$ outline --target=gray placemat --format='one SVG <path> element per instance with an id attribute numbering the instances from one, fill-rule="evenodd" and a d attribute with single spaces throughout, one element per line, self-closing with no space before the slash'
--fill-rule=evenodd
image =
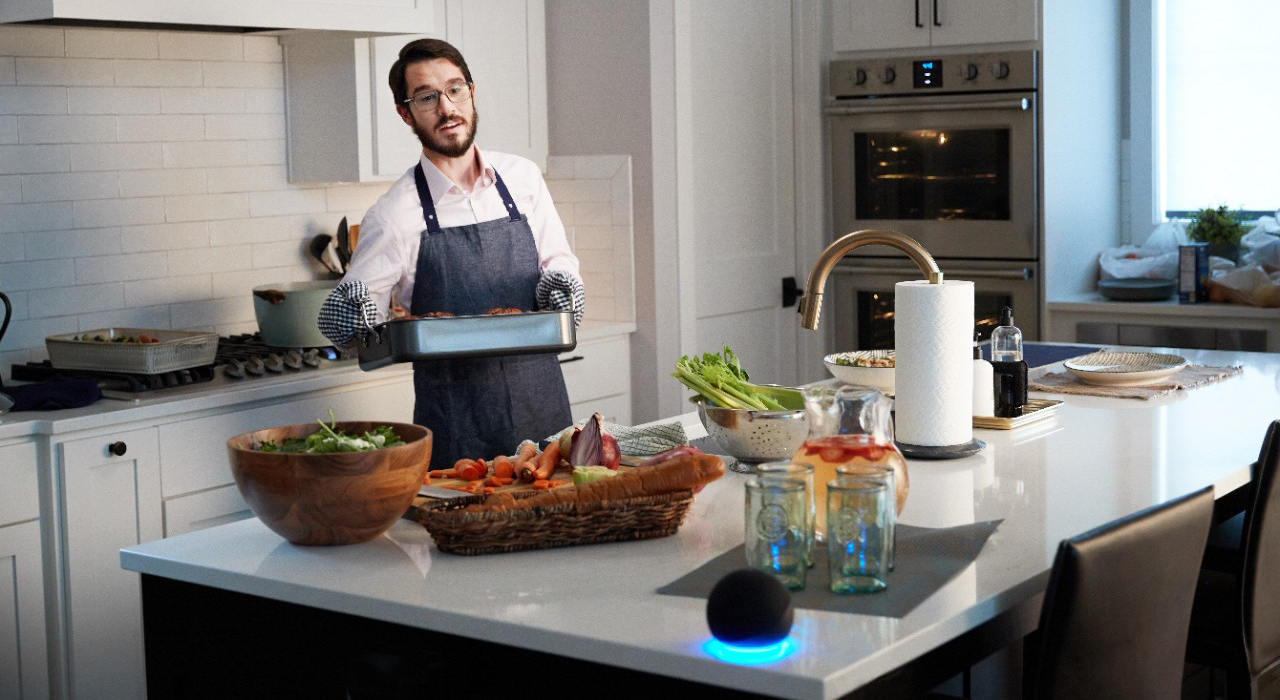
<path id="1" fill-rule="evenodd" d="M 899 524 L 897 528 L 895 570 L 889 574 L 887 590 L 879 593 L 863 595 L 838 595 L 830 592 L 827 554 L 821 543 L 815 549 L 815 565 L 809 570 L 805 589 L 792 592 L 793 607 L 889 617 L 903 617 L 935 592 L 977 558 L 988 539 L 1003 520 L 994 520 L 942 529 L 925 528 Z M 744 547 L 740 545 L 709 561 L 694 571 L 658 589 L 657 593 L 706 599 L 714 586 L 723 576 L 746 565 Z"/>

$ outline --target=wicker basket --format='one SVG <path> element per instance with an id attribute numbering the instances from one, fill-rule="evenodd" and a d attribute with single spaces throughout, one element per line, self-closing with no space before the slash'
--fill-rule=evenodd
<path id="1" fill-rule="evenodd" d="M 428 530 L 440 551 L 459 555 L 475 555 L 664 537 L 674 534 L 682 523 L 693 497 L 691 489 L 604 503 L 568 504 L 517 510 L 470 512 L 462 510 L 467 505 L 483 502 L 484 496 L 468 496 L 435 501 L 411 509 L 410 516 Z M 518 498 L 532 496 L 535 492 L 512 493 Z"/>
<path id="2" fill-rule="evenodd" d="M 61 369 L 76 369 L 141 374 L 155 374 L 212 364 L 217 353 L 218 337 L 215 333 L 129 328 L 107 328 L 46 337 L 46 346 L 52 366 Z M 112 342 L 112 338 L 137 337 L 142 335 L 157 338 L 158 343 Z M 75 338 L 103 336 L 107 341 L 81 340 Z"/>

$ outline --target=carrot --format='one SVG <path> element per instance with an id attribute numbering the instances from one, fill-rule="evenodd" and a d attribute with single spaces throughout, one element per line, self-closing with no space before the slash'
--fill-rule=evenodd
<path id="1" fill-rule="evenodd" d="M 531 441 L 527 440 L 520 444 L 516 456 L 512 459 L 513 465 L 513 474 L 520 476 L 521 480 L 525 481 L 522 471 L 528 462 L 536 457 L 538 453 L 536 444 Z"/>
<path id="2" fill-rule="evenodd" d="M 483 488 L 483 495 L 489 495 L 493 493 L 494 491 L 494 487 L 489 487 L 487 486 Z"/>
<path id="3" fill-rule="evenodd" d="M 554 488 L 565 485 L 568 482 L 564 480 L 559 480 L 551 479 L 553 480 L 548 480 L 548 484 L 549 488 Z"/>
<path id="4" fill-rule="evenodd" d="M 454 467 L 453 467 L 455 471 L 460 473 L 462 469 L 474 463 L 474 460 L 467 458 L 461 458 L 455 462 Z"/>
<path id="5" fill-rule="evenodd" d="M 545 479 L 539 479 L 533 481 L 532 485 L 534 489 L 542 490 L 550 488 L 550 481 Z"/>
<path id="6" fill-rule="evenodd" d="M 504 478 L 514 476 L 514 469 L 512 459 L 503 454 L 494 458 L 493 463 L 494 476 Z"/>
<path id="7" fill-rule="evenodd" d="M 502 477 L 494 475 L 487 478 L 484 483 L 488 486 L 499 487 L 513 483 L 514 479 L 511 477 Z"/>
<path id="8" fill-rule="evenodd" d="M 526 466 L 529 471 L 528 477 L 522 470 L 521 478 L 525 481 L 547 480 L 552 474 L 559 459 L 560 451 L 558 442 L 551 442 L 546 449 Z"/>
<path id="9" fill-rule="evenodd" d="M 429 478 L 452 478 L 455 473 L 451 470 L 431 470 L 427 473 Z"/>

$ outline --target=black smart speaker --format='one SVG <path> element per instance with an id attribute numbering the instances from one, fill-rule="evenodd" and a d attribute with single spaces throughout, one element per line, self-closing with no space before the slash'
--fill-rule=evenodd
<path id="1" fill-rule="evenodd" d="M 723 643 L 741 646 L 763 646 L 779 642 L 789 634 L 794 618 L 791 595 L 784 585 L 771 575 L 759 570 L 744 568 L 729 573 L 716 583 L 707 600 L 707 620 L 712 635 Z"/>

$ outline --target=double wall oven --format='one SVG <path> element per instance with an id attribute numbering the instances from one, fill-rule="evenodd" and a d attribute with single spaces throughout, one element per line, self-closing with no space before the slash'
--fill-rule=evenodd
<path id="1" fill-rule="evenodd" d="M 1016 322 L 1029 340 L 1038 337 L 1040 300 L 1039 188 L 1036 53 L 1029 51 L 840 60 L 830 63 L 827 114 L 833 231 L 833 238 L 861 229 L 891 229 L 913 237 L 931 253 L 948 278 L 975 282 L 975 327 L 983 338 L 988 337 L 1004 305 L 1013 307 Z M 834 318 L 836 350 L 888 348 L 893 346 L 893 291 L 895 282 L 919 278 L 918 267 L 889 248 L 870 246 L 857 249 L 833 270 L 825 300 Z"/>

